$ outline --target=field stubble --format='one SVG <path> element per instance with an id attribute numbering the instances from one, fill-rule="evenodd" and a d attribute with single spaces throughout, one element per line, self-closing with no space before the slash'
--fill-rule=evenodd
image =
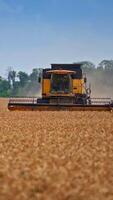
<path id="1" fill-rule="evenodd" d="M 84 200 L 82 199 L 95 200 L 105 199 L 112 200 L 113 198 L 113 122 L 113 113 L 107 112 L 64 112 L 66 111 L 58 112 L 9 112 L 6 108 L 7 100 L 1 99 L 0 102 L 0 200 L 14 200 L 26 199 L 50 200 L 54 199 L 59 200 Z"/>

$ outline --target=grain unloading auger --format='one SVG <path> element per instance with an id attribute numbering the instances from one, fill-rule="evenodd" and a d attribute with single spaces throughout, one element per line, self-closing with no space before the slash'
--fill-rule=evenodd
<path id="1" fill-rule="evenodd" d="M 12 111 L 17 110 L 23 111 L 27 110 L 34 111 L 38 110 L 39 111 L 54 111 L 59 110 L 80 111 L 106 111 L 113 110 L 113 101 L 109 98 L 92 98 L 90 97 L 91 93 L 91 89 L 87 87 L 87 80 L 86 76 L 83 75 L 81 64 L 52 64 L 50 69 L 43 69 L 41 84 L 42 82 L 42 97 L 40 98 L 27 98 L 10 98 L 9 101 L 8 105 L 8 109 Z"/>

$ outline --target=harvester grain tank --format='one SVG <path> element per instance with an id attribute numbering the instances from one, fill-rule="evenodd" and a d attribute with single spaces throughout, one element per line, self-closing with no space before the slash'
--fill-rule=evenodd
<path id="1" fill-rule="evenodd" d="M 50 68 L 43 69 L 41 82 L 42 86 L 42 97 L 40 98 L 14 98 L 14 97 L 9 99 L 8 108 L 10 110 L 30 110 L 34 111 L 36 110 L 43 111 L 48 110 L 46 111 L 59 110 L 68 110 L 72 111 L 81 110 L 95 110 L 93 111 L 100 110 L 98 111 L 105 110 L 103 111 L 112 110 L 113 108 L 113 101 L 109 98 L 91 98 L 91 88 L 87 86 L 87 80 L 86 75 L 83 74 L 82 68 L 82 64 L 78 63 L 73 63 L 75 64 L 52 64 Z"/>

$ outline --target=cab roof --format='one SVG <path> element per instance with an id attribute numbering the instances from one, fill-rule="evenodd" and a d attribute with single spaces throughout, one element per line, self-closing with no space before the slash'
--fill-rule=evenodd
<path id="1" fill-rule="evenodd" d="M 80 70 L 82 66 L 82 64 L 80 63 L 73 63 L 71 64 L 51 64 L 51 69 L 54 70 L 60 70 L 58 69 L 67 70 L 76 71 L 77 69 Z"/>
<path id="2" fill-rule="evenodd" d="M 69 70 L 64 70 L 60 69 L 58 70 L 51 70 L 47 71 L 47 73 L 54 74 L 75 74 L 77 72 Z"/>

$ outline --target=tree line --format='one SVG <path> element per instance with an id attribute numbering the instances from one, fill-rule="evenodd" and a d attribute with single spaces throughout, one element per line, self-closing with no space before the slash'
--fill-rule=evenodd
<path id="1" fill-rule="evenodd" d="M 17 71 L 11 69 L 7 71 L 9 72 L 8 73 L 7 78 L 4 79 L 4 78 L 0 76 L 0 97 L 18 96 L 24 96 L 30 95 L 30 91 L 32 96 L 34 91 L 34 94 L 36 90 L 38 91 L 40 87 L 39 82 L 39 78 L 41 77 L 42 69 L 40 68 L 35 68 L 31 71 L 33 72 L 30 74 L 27 73 L 22 71 L 16 72 Z"/>
<path id="2" fill-rule="evenodd" d="M 41 86 L 39 83 L 39 79 L 40 79 L 42 73 L 42 69 L 40 68 L 34 68 L 30 74 L 27 73 L 22 71 L 17 72 L 17 71 L 10 69 L 8 72 L 7 78 L 4 79 L 4 78 L 0 76 L 0 97 L 19 96 L 35 96 L 36 93 L 36 96 L 39 90 L 40 90 Z M 111 96 L 113 96 L 113 60 L 104 60 L 97 65 L 99 66 L 97 66 L 93 63 L 89 61 L 80 62 L 82 63 L 83 73 L 86 73 L 87 76 L 89 81 L 92 85 L 92 90 L 94 95 L 96 95 L 100 96 L 99 92 L 100 93 Z"/>

